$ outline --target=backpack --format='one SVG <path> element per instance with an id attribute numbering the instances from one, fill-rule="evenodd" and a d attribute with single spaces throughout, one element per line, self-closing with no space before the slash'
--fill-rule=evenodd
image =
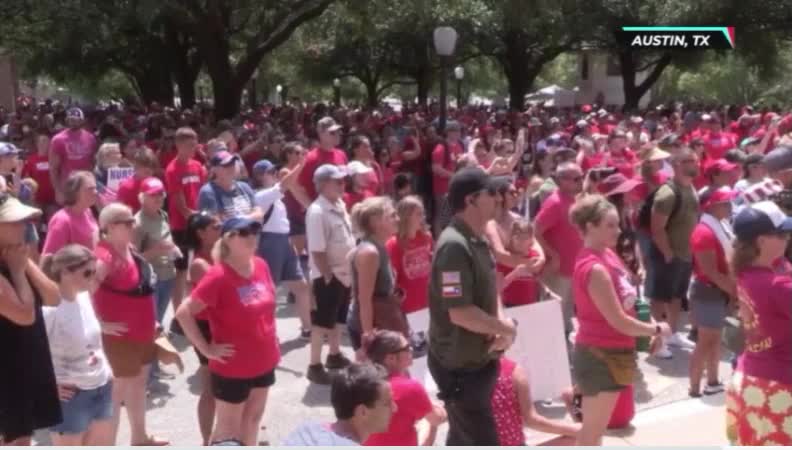
<path id="1" fill-rule="evenodd" d="M 210 185 L 214 194 L 217 205 L 218 211 L 222 212 L 224 210 L 223 205 L 222 199 L 223 195 L 218 186 L 214 182 L 210 182 Z M 262 219 L 262 226 L 266 225 L 270 219 L 272 215 L 274 208 L 274 202 L 267 210 L 264 215 Z M 255 205 L 255 199 L 249 191 L 245 190 L 240 187 L 239 182 L 235 182 L 235 187 L 241 191 L 250 199 L 251 205 Z"/>
<path id="2" fill-rule="evenodd" d="M 674 202 L 666 226 L 666 228 L 672 219 L 678 212 L 681 206 L 681 192 L 673 181 L 668 181 L 654 190 L 650 194 L 639 210 L 637 223 L 639 229 L 650 230 L 651 228 L 651 217 L 654 201 L 657 193 L 663 186 L 667 186 L 671 188 L 674 194 Z"/>
<path id="3" fill-rule="evenodd" d="M 118 294 L 133 297 L 146 297 L 151 295 L 156 291 L 157 277 L 152 266 L 140 255 L 133 251 L 132 256 L 139 273 L 139 277 L 138 284 L 129 290 L 120 290 L 106 283 L 102 283 L 102 288 L 108 291 Z"/>

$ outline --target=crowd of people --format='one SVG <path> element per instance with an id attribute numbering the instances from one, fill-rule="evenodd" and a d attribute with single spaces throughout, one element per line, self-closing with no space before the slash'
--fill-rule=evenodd
<path id="1" fill-rule="evenodd" d="M 116 445 L 121 407 L 126 409 L 132 445 L 169 445 L 168 439 L 151 435 L 145 422 L 148 381 L 164 374 L 160 364 L 181 361 L 168 336 L 185 335 L 201 362 L 197 420 L 204 445 L 256 445 L 270 389 L 276 389 L 281 337 L 304 339 L 311 355 L 306 380 L 329 387 L 335 423 L 305 422 L 284 440 L 285 445 L 433 445 L 439 426 L 448 421 L 449 445 L 523 445 L 524 426 L 574 438 L 579 445 L 599 445 L 621 394 L 630 389 L 637 373 L 637 342 L 647 339 L 651 358 L 677 358 L 672 348 L 690 348 L 689 395 L 694 398 L 726 392 L 727 436 L 733 444 L 792 446 L 792 266 L 789 261 L 792 197 L 792 116 L 750 108 L 673 104 L 630 116 L 595 104 L 563 110 L 532 106 L 519 114 L 481 105 L 450 110 L 448 123 L 438 117 L 437 105 L 367 110 L 296 102 L 252 108 L 232 120 L 215 120 L 210 107 L 178 110 L 154 104 L 85 108 L 25 99 L 13 114 L 0 111 L 0 353 L 0 444 L 28 445 L 35 430 L 48 429 L 54 445 Z M 509 308 L 544 301 L 560 301 L 574 382 L 566 399 L 576 423 L 548 420 L 534 409 L 525 368 L 504 355 L 516 339 L 542 339 L 509 317 Z M 301 329 L 276 329 L 277 289 L 286 288 Z M 719 372 L 724 331 L 738 333 L 732 382 L 725 383 Z M 424 353 L 439 395 L 433 400 L 420 380 L 409 377 L 413 353 Z M 427 334 L 412 331 L 406 314 L 428 309 L 430 322 Z M 646 298 L 652 315 L 641 320 L 636 312 Z M 688 310 L 691 333 L 684 333 L 684 310 Z M 341 350 L 347 337 L 355 354 Z"/>

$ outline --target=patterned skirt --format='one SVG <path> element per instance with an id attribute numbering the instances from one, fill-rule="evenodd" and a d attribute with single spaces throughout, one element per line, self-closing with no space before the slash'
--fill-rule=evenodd
<path id="1" fill-rule="evenodd" d="M 733 379 L 726 392 L 727 428 L 727 437 L 732 445 L 751 446 L 792 446 L 792 386 L 778 382 L 746 375 L 738 371 L 734 373 Z"/>

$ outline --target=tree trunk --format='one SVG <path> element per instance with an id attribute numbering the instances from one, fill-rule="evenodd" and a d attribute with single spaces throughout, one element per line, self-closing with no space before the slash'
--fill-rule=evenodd
<path id="1" fill-rule="evenodd" d="M 531 71 L 538 73 L 538 70 L 533 70 L 533 64 L 527 52 L 527 48 L 526 44 L 520 37 L 519 32 L 513 32 L 503 36 L 503 42 L 505 45 L 505 52 L 497 57 L 502 67 L 508 83 L 509 97 L 509 106 L 512 111 L 522 111 L 524 108 L 525 96 L 529 91 L 533 84 L 536 75 L 531 75 Z"/>
<path id="2" fill-rule="evenodd" d="M 172 106 L 174 102 L 174 91 L 172 81 L 169 72 L 165 70 L 142 70 L 134 74 L 130 74 L 134 79 L 139 89 L 143 102 L 148 105 L 155 101 L 162 105 Z"/>
<path id="3" fill-rule="evenodd" d="M 429 97 L 429 93 L 432 86 L 432 78 L 431 70 L 425 70 L 415 75 L 414 78 L 416 82 L 416 91 L 417 101 L 420 106 L 425 106 L 427 103 Z"/>
<path id="4" fill-rule="evenodd" d="M 379 95 L 376 81 L 372 81 L 368 82 L 363 82 L 366 90 L 367 100 L 367 106 L 373 109 L 377 107 L 379 103 Z"/>
<path id="5" fill-rule="evenodd" d="M 183 108 L 193 108 L 196 102 L 195 77 L 191 80 L 186 80 L 182 78 L 178 78 L 176 80 L 180 96 L 181 106 Z"/>
<path id="6" fill-rule="evenodd" d="M 660 57 L 655 64 L 649 66 L 649 75 L 640 84 L 636 84 L 638 69 L 636 58 L 632 51 L 629 50 L 619 51 L 618 55 L 623 85 L 624 101 L 623 112 L 629 112 L 638 111 L 641 98 L 653 87 L 666 67 L 671 63 L 672 59 L 671 55 L 667 53 Z"/>

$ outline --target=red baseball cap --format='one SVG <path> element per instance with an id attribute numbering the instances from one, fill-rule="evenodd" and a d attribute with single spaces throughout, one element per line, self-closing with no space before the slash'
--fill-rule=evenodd
<path id="1" fill-rule="evenodd" d="M 700 196 L 700 203 L 702 208 L 706 208 L 713 205 L 721 203 L 730 202 L 738 195 L 738 192 L 726 186 L 716 189 L 708 189 Z"/>
<path id="2" fill-rule="evenodd" d="M 165 191 L 165 187 L 163 183 L 158 178 L 154 177 L 148 177 L 141 182 L 140 189 L 141 192 L 147 195 L 157 195 L 162 193 Z"/>
<path id="3" fill-rule="evenodd" d="M 619 194 L 624 194 L 630 192 L 641 184 L 641 181 L 633 178 L 628 178 L 620 173 L 614 173 L 600 182 L 597 187 L 598 191 L 606 197 Z"/>
<path id="4" fill-rule="evenodd" d="M 731 163 L 725 159 L 721 158 L 722 159 L 710 160 L 705 164 L 704 171 L 705 175 L 710 175 L 712 172 L 717 171 L 720 173 L 729 172 L 740 168 L 739 164 Z"/>

